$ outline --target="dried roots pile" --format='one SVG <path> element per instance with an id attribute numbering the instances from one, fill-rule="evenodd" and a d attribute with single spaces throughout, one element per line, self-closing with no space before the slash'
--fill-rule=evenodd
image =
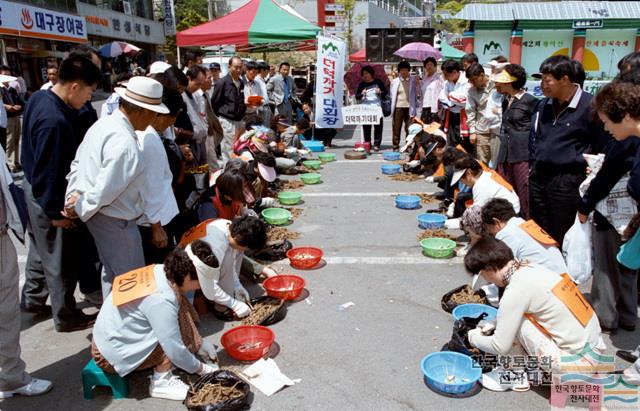
<path id="1" fill-rule="evenodd" d="M 267 298 L 257 303 L 253 304 L 253 308 L 249 316 L 244 318 L 241 323 L 243 325 L 259 325 L 266 319 L 275 313 L 284 303 L 282 300 L 274 298 Z"/>
<path id="2" fill-rule="evenodd" d="M 289 180 L 287 181 L 282 181 L 281 188 L 281 190 L 285 191 L 286 190 L 293 190 L 298 189 L 305 186 L 303 185 L 306 185 L 302 182 L 297 180 Z"/>
<path id="3" fill-rule="evenodd" d="M 192 385 L 191 390 L 192 396 L 189 398 L 187 406 L 202 406 L 210 404 L 216 404 L 225 401 L 227 401 L 242 397 L 244 394 L 240 389 L 236 388 L 240 381 L 238 381 L 232 386 L 228 387 L 223 385 L 219 382 L 213 383 L 206 383 L 201 388 L 196 391 Z"/>
<path id="4" fill-rule="evenodd" d="M 459 292 L 452 295 L 450 301 L 456 304 L 465 304 L 469 303 L 486 304 L 487 302 L 486 298 L 477 294 L 471 287 L 467 285 L 461 290 Z"/>
<path id="5" fill-rule="evenodd" d="M 397 174 L 389 176 L 392 180 L 396 181 L 411 182 L 417 181 L 423 179 L 423 177 L 421 174 L 405 173 L 399 173 L 401 174 Z"/>
<path id="6" fill-rule="evenodd" d="M 441 238 L 445 238 L 453 240 L 455 240 L 455 237 L 451 235 L 444 229 L 427 229 L 418 235 L 418 241 L 428 238 L 435 238 L 433 237 Z"/>
<path id="7" fill-rule="evenodd" d="M 274 243 L 279 243 L 285 240 L 291 240 L 300 238 L 300 233 L 288 230 L 287 228 L 281 227 L 272 227 L 267 233 L 267 244 Z"/>

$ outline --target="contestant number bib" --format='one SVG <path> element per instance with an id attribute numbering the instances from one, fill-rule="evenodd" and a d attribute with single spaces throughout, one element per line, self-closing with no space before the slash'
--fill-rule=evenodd
<path id="1" fill-rule="evenodd" d="M 180 242 L 179 246 L 185 247 L 189 244 L 194 241 L 205 237 L 206 233 L 207 225 L 216 219 L 209 219 L 204 221 L 193 227 L 184 233 Z"/>
<path id="2" fill-rule="evenodd" d="M 558 246 L 558 243 L 543 229 L 533 220 L 529 220 L 525 222 L 518 226 L 533 238 L 540 243 L 547 246 Z"/>
<path id="3" fill-rule="evenodd" d="M 112 292 L 112 297 L 114 305 L 118 307 L 149 295 L 155 292 L 157 288 L 154 273 L 154 269 L 155 265 L 150 265 L 126 273 L 115 277 L 113 281 Z"/>
<path id="4" fill-rule="evenodd" d="M 586 326 L 593 316 L 593 310 L 590 304 L 587 302 L 578 288 L 568 275 L 566 273 L 562 275 L 562 279 L 552 290 L 553 294 L 569 309 L 576 319 L 580 322 L 583 327 Z"/>

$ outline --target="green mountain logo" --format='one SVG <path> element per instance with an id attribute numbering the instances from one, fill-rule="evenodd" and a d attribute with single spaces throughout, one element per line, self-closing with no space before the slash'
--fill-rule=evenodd
<path id="1" fill-rule="evenodd" d="M 493 41 L 490 41 L 490 42 L 484 45 L 483 54 L 484 55 L 485 54 L 492 49 L 494 50 L 498 50 L 501 52 L 504 50 L 500 44 Z"/>
<path id="2" fill-rule="evenodd" d="M 339 51 L 338 47 L 331 42 L 328 42 L 322 46 L 323 52 L 325 52 L 329 49 L 337 53 Z"/>

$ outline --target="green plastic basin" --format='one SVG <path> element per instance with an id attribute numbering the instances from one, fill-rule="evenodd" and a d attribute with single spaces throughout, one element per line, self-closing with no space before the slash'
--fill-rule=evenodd
<path id="1" fill-rule="evenodd" d="M 424 255 L 433 258 L 447 258 L 451 257 L 454 253 L 455 248 L 457 244 L 453 241 L 449 239 L 441 238 L 427 238 L 420 241 L 420 245 L 422 246 L 423 252 Z"/>
<path id="2" fill-rule="evenodd" d="M 320 182 L 321 178 L 321 174 L 315 173 L 306 173 L 300 175 L 300 179 L 306 184 L 317 184 Z"/>
<path id="3" fill-rule="evenodd" d="M 320 169 L 322 162 L 319 160 L 305 160 L 307 161 L 303 161 L 303 165 L 308 168 L 313 169 L 315 170 Z"/>
<path id="4" fill-rule="evenodd" d="M 286 224 L 292 219 L 292 215 L 288 210 L 280 208 L 268 208 L 260 212 L 262 216 L 268 224 L 275 225 L 281 225 Z"/>
<path id="5" fill-rule="evenodd" d="M 332 153 L 319 153 L 318 156 L 321 162 L 325 163 L 327 162 L 331 162 L 336 160 L 336 154 Z"/>
<path id="6" fill-rule="evenodd" d="M 282 192 L 278 193 L 278 199 L 281 204 L 286 205 L 295 205 L 299 203 L 301 201 L 302 195 L 301 193 L 289 191 L 290 192 Z"/>

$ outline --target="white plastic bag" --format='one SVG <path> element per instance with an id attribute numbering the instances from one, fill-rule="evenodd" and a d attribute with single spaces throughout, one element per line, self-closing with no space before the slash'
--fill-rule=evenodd
<path id="1" fill-rule="evenodd" d="M 579 222 L 577 215 L 574 225 L 569 229 L 564 238 L 562 248 L 563 255 L 566 261 L 568 273 L 578 285 L 590 279 L 593 273 L 592 250 L 592 225 L 590 220 L 583 224 Z"/>

